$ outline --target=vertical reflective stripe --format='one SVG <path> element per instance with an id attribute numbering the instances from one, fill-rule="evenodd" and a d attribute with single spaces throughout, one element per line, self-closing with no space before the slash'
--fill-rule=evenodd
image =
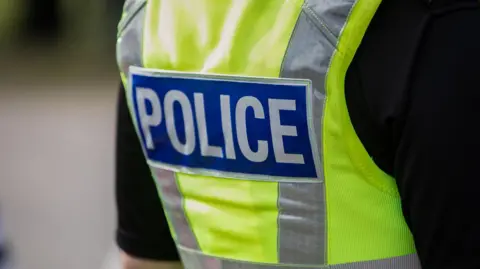
<path id="1" fill-rule="evenodd" d="M 298 78 L 306 78 L 312 81 L 314 92 L 314 127 L 321 160 L 323 164 L 323 116 L 326 98 L 325 81 L 331 59 L 336 49 L 336 44 L 350 12 L 356 1 L 352 0 L 307 0 L 304 5 L 302 13 L 299 18 L 282 66 L 281 77 Z M 327 245 L 327 212 L 324 176 L 322 173 L 318 183 L 310 184 L 306 186 L 298 184 L 289 186 L 288 183 L 280 183 L 280 191 L 279 204 L 280 208 L 279 225 L 279 260 L 283 263 L 293 263 L 300 261 L 304 264 L 327 264 L 328 260 Z M 301 217 L 301 209 L 288 210 L 288 200 L 309 210 L 305 217 Z M 296 236 L 291 236 L 292 216 L 296 217 Z"/>
<path id="2" fill-rule="evenodd" d="M 284 263 L 299 263 L 313 265 L 327 264 L 327 214 L 326 210 L 324 177 L 322 169 L 318 182 L 308 184 L 300 183 L 295 184 L 279 183 L 279 262 Z M 323 111 L 325 102 L 325 78 L 331 58 L 335 49 L 334 44 L 339 33 L 331 31 L 328 25 L 344 23 L 347 15 L 338 17 L 330 16 L 320 19 L 317 13 L 319 8 L 323 8 L 323 13 L 327 13 L 338 1 L 310 0 L 305 3 L 293 34 L 282 66 L 280 77 L 311 79 L 314 92 L 313 109 L 314 127 L 321 163 L 323 163 L 322 132 Z M 325 23 L 324 19 L 331 19 Z M 350 2 L 350 8 L 354 4 Z"/>
<path id="3" fill-rule="evenodd" d="M 385 259 L 380 260 L 359 262 L 343 264 L 329 265 L 317 265 L 315 266 L 303 264 L 265 264 L 231 260 L 206 255 L 200 252 L 194 251 L 180 247 L 179 252 L 182 258 L 183 264 L 185 269 L 297 269 L 301 268 L 310 269 L 421 269 L 421 266 L 416 255 L 409 255 Z"/>
<path id="4" fill-rule="evenodd" d="M 193 232 L 192 231 L 184 211 L 184 201 L 175 177 L 175 173 L 167 170 L 151 167 L 156 176 L 157 183 L 160 187 L 160 195 L 164 205 L 164 209 L 168 215 L 170 221 L 177 237 L 177 245 L 192 249 L 199 249 L 197 241 Z"/>
<path id="5" fill-rule="evenodd" d="M 325 264 L 325 220 L 324 186 L 322 182 L 317 182 L 313 183 L 279 183 L 279 218 L 278 225 L 279 263 L 285 263 L 305 264 L 316 265 Z"/>
<path id="6" fill-rule="evenodd" d="M 117 62 L 123 78 L 128 78 L 129 66 L 142 66 L 142 52 L 143 26 L 145 15 L 145 1 L 137 1 L 136 10 L 128 10 L 132 14 L 127 14 L 125 20 L 125 25 L 120 29 L 117 41 Z"/>

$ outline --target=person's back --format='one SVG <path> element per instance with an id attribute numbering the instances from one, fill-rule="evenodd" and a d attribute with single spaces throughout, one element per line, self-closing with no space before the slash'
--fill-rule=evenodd
<path id="1" fill-rule="evenodd" d="M 430 258 L 434 245 L 429 238 L 436 235 L 441 241 L 446 235 L 422 230 L 423 225 L 436 223 L 443 213 L 425 219 L 417 197 L 436 197 L 425 190 L 429 175 L 434 175 L 423 144 L 417 143 L 420 116 L 411 119 L 404 114 L 406 109 L 417 109 L 406 97 L 415 81 L 412 65 L 417 62 L 418 45 L 438 9 L 419 0 L 385 1 L 378 10 L 381 0 L 343 1 L 186 1 L 152 1 L 127 2 L 127 12 L 121 25 L 117 53 L 133 120 L 164 206 L 168 221 L 185 268 L 324 268 L 420 268 L 415 243 L 424 268 L 437 268 L 444 257 Z M 151 224 L 158 223 L 142 213 L 153 214 L 121 196 L 126 190 L 119 184 L 119 207 L 137 209 L 130 213 L 120 211 L 119 245 L 132 257 L 162 259 L 161 248 L 139 251 L 131 245 L 139 244 L 131 234 L 161 234 Z M 472 1 L 453 8 L 478 12 L 478 2 Z M 479 248 L 472 245 L 464 254 L 475 253 Z M 438 200 L 437 210 L 446 210 L 445 205 Z M 387 33 L 381 25 L 386 21 L 390 27 Z M 122 140 L 120 132 L 119 148 L 125 147 Z M 374 77 L 374 70 L 386 77 Z M 118 168 L 128 169 L 128 162 Z M 408 123 L 415 124 L 413 133 Z M 128 156 L 119 156 L 119 163 Z"/>

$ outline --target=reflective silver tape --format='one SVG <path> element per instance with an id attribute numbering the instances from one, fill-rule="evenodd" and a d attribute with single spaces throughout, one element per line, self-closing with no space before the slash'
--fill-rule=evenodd
<path id="1" fill-rule="evenodd" d="M 326 258 L 325 246 L 326 242 L 325 211 L 324 186 L 323 182 L 309 183 L 282 183 L 279 183 L 279 206 L 278 233 L 278 255 L 280 263 L 290 263 L 316 265 L 325 264 Z"/>
<path id="2" fill-rule="evenodd" d="M 124 76 L 128 78 L 129 74 L 129 66 L 142 66 L 143 64 L 142 58 L 143 30 L 143 25 L 146 11 L 144 6 L 145 1 L 139 1 L 137 2 L 136 10 L 129 11 L 133 13 L 127 15 L 128 19 L 119 31 L 119 34 L 117 40 L 117 46 L 116 51 L 117 63 Z"/>
<path id="3" fill-rule="evenodd" d="M 297 269 L 301 268 L 318 269 L 421 269 L 419 261 L 416 255 L 410 255 L 379 260 L 343 264 L 329 265 L 319 265 L 315 266 L 302 264 L 270 264 L 252 263 L 232 260 L 209 256 L 196 251 L 180 247 L 179 252 L 183 262 L 184 269 Z"/>
<path id="4" fill-rule="evenodd" d="M 176 239 L 178 245 L 186 247 L 190 249 L 199 249 L 196 238 L 189 224 L 184 208 L 184 200 L 179 188 L 174 172 L 161 169 L 152 168 L 152 170 L 156 176 L 157 185 L 159 188 L 160 196 L 163 202 L 165 212 L 166 212 L 172 225 L 177 237 Z"/>
<path id="5" fill-rule="evenodd" d="M 118 36 L 117 34 L 118 37 L 125 28 L 137 14 L 136 13 L 146 5 L 147 0 L 126 0 L 123 7 L 123 12 L 122 17 L 118 25 Z"/>
<path id="6" fill-rule="evenodd" d="M 323 164 L 322 134 L 323 114 L 326 96 L 325 85 L 325 78 L 334 52 L 338 37 L 354 4 L 354 1 L 336 0 L 306 0 L 289 44 L 281 70 L 280 77 L 289 78 L 301 78 L 311 80 L 313 89 L 313 123 L 318 155 L 319 162 Z M 323 169 L 319 175 L 320 183 L 311 184 L 303 183 L 291 183 L 279 182 L 279 189 L 278 250 L 280 263 L 314 265 L 327 264 L 327 229 L 324 176 Z"/>
<path id="7" fill-rule="evenodd" d="M 332 38 L 333 44 L 337 44 L 337 40 L 341 33 L 343 29 L 348 16 L 353 7 L 357 0 L 305 0 L 304 11 L 309 14 L 309 17 L 313 19 L 313 22 L 326 37 Z"/>

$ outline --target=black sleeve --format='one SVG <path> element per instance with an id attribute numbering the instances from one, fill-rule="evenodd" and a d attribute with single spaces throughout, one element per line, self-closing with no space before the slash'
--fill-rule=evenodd
<path id="1" fill-rule="evenodd" d="M 139 140 L 136 134 L 128 108 L 123 87 L 121 86 L 118 103 L 117 120 L 116 163 L 116 198 L 118 214 L 117 243 L 122 250 L 135 257 L 164 261 L 178 261 L 179 259 L 174 242 L 173 242 L 157 191 L 144 157 Z"/>
<path id="2" fill-rule="evenodd" d="M 479 124 L 480 108 L 480 8 L 455 10 L 446 14 L 434 15 L 424 36 L 412 73 L 408 104 L 405 113 L 404 124 L 398 145 L 394 166 L 395 174 L 403 200 L 404 212 L 414 236 L 417 248 L 425 268 L 466 269 L 480 268 L 480 228 L 477 220 L 480 207 L 480 182 L 480 128 Z"/>
<path id="3" fill-rule="evenodd" d="M 401 197 L 404 216 L 412 232 L 423 269 L 469 269 L 480 268 L 480 229 L 477 220 L 480 204 L 480 170 L 480 130 L 478 118 L 480 114 L 480 3 L 476 1 L 439 1 L 401 0 L 384 0 L 349 70 L 346 82 L 346 95 L 349 112 L 357 134 L 377 165 L 396 179 Z"/>

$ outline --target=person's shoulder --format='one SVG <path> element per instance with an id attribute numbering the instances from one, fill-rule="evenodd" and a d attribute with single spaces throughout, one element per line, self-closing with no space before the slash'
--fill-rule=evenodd
<path id="1" fill-rule="evenodd" d="M 480 91 L 477 90 L 480 84 L 480 35 L 476 34 L 480 23 L 480 2 L 476 0 L 435 0 L 428 2 L 421 0 L 385 0 L 374 17 L 349 71 L 345 91 L 350 115 L 357 134 L 377 165 L 395 178 L 399 187 L 405 219 L 414 236 L 416 246 L 423 266 L 430 268 L 480 268 L 478 256 L 480 235 L 471 212 L 480 206 L 480 201 L 475 193 L 480 186 L 477 181 L 480 146 L 480 129 L 475 124 L 480 113 Z M 463 257 L 457 261 L 450 257 Z"/>
<path id="2" fill-rule="evenodd" d="M 347 104 L 352 123 L 362 143 L 380 168 L 388 174 L 393 174 L 393 159 L 395 155 L 395 148 L 392 142 L 397 131 L 395 124 L 400 121 L 404 109 L 411 69 L 416 59 L 416 51 L 422 41 L 422 35 L 429 15 L 426 3 L 422 0 L 384 0 L 380 5 L 368 28 L 351 64 L 347 74 L 345 91 Z"/>

